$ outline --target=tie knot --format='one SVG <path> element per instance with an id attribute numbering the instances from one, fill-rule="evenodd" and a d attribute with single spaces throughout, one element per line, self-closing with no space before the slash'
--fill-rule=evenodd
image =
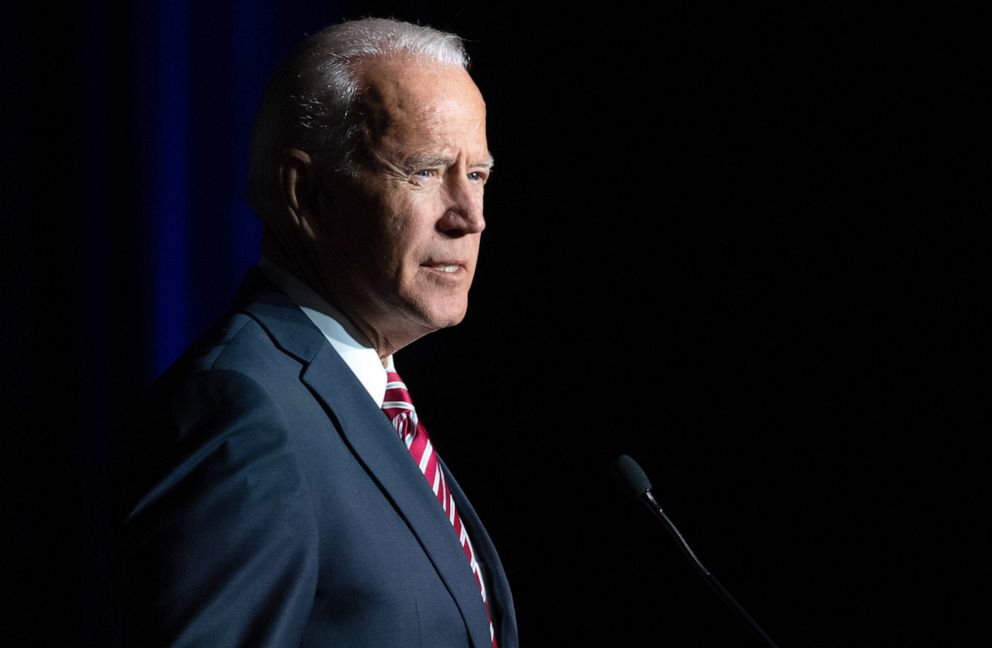
<path id="1" fill-rule="evenodd" d="M 397 372 L 393 371 L 388 371 L 386 388 L 384 397 L 383 408 L 388 411 L 396 409 L 405 410 L 414 410 L 412 400 L 406 386 Z"/>
<path id="2" fill-rule="evenodd" d="M 418 418 L 407 388 L 396 371 L 387 371 L 387 382 L 382 409 L 400 437 L 409 448 L 418 430 Z"/>

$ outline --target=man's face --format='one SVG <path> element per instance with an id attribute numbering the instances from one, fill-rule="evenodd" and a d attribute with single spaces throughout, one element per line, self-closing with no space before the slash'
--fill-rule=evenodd
<path id="1" fill-rule="evenodd" d="M 356 178 L 333 173 L 327 180 L 326 203 L 318 220 L 322 278 L 333 299 L 379 349 L 402 346 L 426 333 L 459 323 L 465 315 L 483 228 L 483 190 L 492 166 L 485 133 L 485 104 L 476 86 L 464 69 L 423 62 L 407 56 L 370 61 L 364 68 L 361 109 L 365 123 L 355 155 Z"/>

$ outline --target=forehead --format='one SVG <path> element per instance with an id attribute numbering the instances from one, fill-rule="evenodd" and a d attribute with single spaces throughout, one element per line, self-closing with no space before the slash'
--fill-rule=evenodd
<path id="1" fill-rule="evenodd" d="M 359 102 L 368 136 L 375 141 L 403 138 L 476 138 L 485 137 L 485 104 L 479 91 L 466 70 L 460 67 L 443 65 L 406 54 L 370 60 L 363 65 L 361 72 L 362 86 Z"/>

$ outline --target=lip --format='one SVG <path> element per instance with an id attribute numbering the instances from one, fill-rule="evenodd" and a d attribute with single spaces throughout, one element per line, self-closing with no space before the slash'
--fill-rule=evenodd
<path id="1" fill-rule="evenodd" d="M 430 269 L 437 269 L 438 266 L 456 266 L 461 270 L 466 270 L 467 261 L 459 259 L 431 259 L 421 264 L 421 265 Z"/>
<path id="2" fill-rule="evenodd" d="M 466 261 L 461 259 L 431 259 L 421 264 L 421 267 L 431 272 L 431 274 L 439 278 L 452 279 L 459 279 L 467 274 Z M 442 270 L 440 266 L 453 266 L 455 270 Z"/>

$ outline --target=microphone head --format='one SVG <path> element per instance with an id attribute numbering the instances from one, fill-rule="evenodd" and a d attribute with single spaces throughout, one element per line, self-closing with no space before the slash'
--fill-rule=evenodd
<path id="1" fill-rule="evenodd" d="M 652 488 L 650 481 L 646 474 L 636 461 L 628 455 L 620 455 L 611 466 L 611 472 L 623 491 L 636 500 Z"/>

